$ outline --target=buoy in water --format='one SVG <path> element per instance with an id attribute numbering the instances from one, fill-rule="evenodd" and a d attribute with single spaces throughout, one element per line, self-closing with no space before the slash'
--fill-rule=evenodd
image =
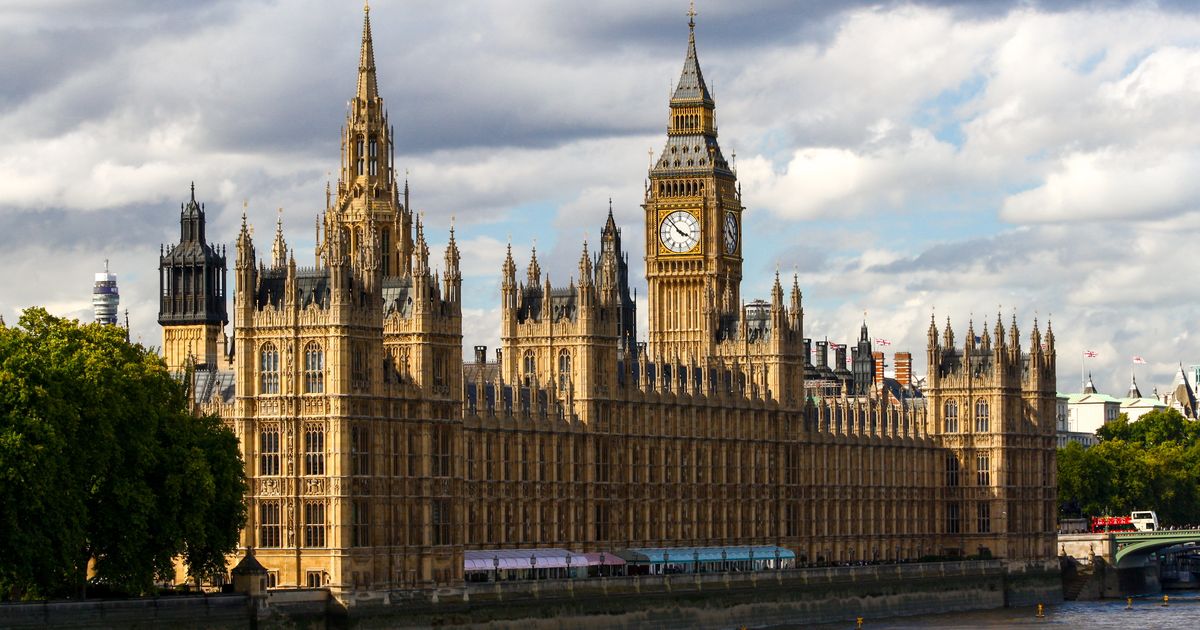
<path id="1" fill-rule="evenodd" d="M 1127 600 L 1127 605 L 1125 609 L 1130 611 L 1133 607 L 1132 606 L 1132 597 L 1128 597 Z"/>
<path id="2" fill-rule="evenodd" d="M 1043 604 L 1038 604 L 1037 607 L 1037 612 L 1036 617 L 1039 618 L 1043 618 L 1045 617 Z"/>
<path id="3" fill-rule="evenodd" d="M 1169 596 L 1164 594 L 1161 606 L 1165 607 L 1170 605 L 1169 604 Z"/>
<path id="4" fill-rule="evenodd" d="M 862 618 L 861 616 L 856 618 L 856 629 L 862 629 L 863 627 L 863 616 Z"/>

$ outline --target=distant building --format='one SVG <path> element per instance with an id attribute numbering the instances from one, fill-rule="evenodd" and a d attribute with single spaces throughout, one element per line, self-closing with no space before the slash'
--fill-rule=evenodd
<path id="1" fill-rule="evenodd" d="M 116 275 L 109 272 L 108 262 L 106 259 L 104 272 L 95 274 L 92 301 L 95 321 L 102 324 L 117 325 L 118 319 L 119 294 Z"/>

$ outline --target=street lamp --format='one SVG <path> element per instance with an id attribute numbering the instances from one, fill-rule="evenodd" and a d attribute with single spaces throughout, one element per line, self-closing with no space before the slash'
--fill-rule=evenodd
<path id="1" fill-rule="evenodd" d="M 669 563 L 669 552 L 664 552 L 664 565 L 663 572 L 664 574 L 668 573 L 670 564 Z"/>
<path id="2" fill-rule="evenodd" d="M 777 571 L 781 569 L 780 560 L 780 549 L 777 545 L 774 550 L 775 562 L 775 568 Z"/>
<path id="3" fill-rule="evenodd" d="M 537 559 L 535 554 L 531 554 L 530 561 L 531 559 L 531 569 L 532 579 L 535 580 L 537 579 L 536 568 L 536 561 Z"/>
<path id="4" fill-rule="evenodd" d="M 750 570 L 753 571 L 755 570 L 754 561 L 754 548 L 750 546 L 749 555 Z"/>
<path id="5" fill-rule="evenodd" d="M 598 569 L 598 575 L 603 577 L 603 573 L 606 562 L 606 554 L 602 551 L 600 554 L 600 566 Z"/>
<path id="6" fill-rule="evenodd" d="M 695 573 L 699 573 L 698 560 L 698 551 L 694 550 L 693 553 L 694 566 L 693 571 Z"/>
<path id="7" fill-rule="evenodd" d="M 727 559 L 727 553 L 725 548 L 722 548 L 721 552 L 722 564 L 722 572 L 728 572 Z"/>
<path id="8" fill-rule="evenodd" d="M 572 576 L 571 571 L 571 563 L 572 559 L 570 551 L 568 551 L 566 557 L 567 577 L 569 580 Z"/>
<path id="9" fill-rule="evenodd" d="M 494 555 L 494 581 L 498 582 L 500 580 L 499 571 L 499 562 L 498 555 Z"/>

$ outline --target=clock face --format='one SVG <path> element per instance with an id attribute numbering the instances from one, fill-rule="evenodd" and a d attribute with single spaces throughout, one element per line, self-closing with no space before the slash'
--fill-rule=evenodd
<path id="1" fill-rule="evenodd" d="M 682 253 L 690 251 L 696 246 L 700 237 L 700 227 L 698 219 L 691 213 L 683 210 L 679 210 L 667 215 L 660 225 L 660 240 L 664 247 L 673 253 Z"/>
<path id="2" fill-rule="evenodd" d="M 737 250 L 739 239 L 739 228 L 737 219 L 733 213 L 727 213 L 725 218 L 724 231 L 724 245 L 727 254 L 734 254 Z"/>

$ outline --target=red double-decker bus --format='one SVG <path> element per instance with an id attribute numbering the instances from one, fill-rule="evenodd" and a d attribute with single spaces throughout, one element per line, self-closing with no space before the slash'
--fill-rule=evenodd
<path id="1" fill-rule="evenodd" d="M 1131 516 L 1095 516 L 1091 518 L 1090 531 L 1094 533 L 1113 532 L 1138 531 Z"/>

